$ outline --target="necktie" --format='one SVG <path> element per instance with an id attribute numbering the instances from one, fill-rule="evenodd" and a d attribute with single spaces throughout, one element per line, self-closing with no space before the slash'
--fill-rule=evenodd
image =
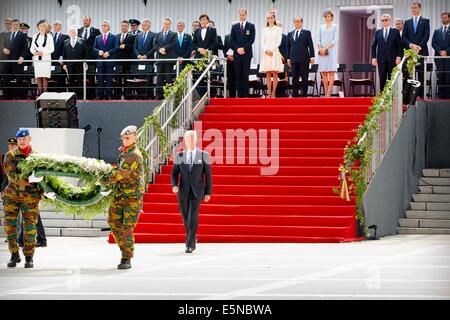
<path id="1" fill-rule="evenodd" d="M 71 44 L 72 48 L 74 48 L 76 43 L 76 41 L 73 37 L 71 40 Z"/>
<path id="2" fill-rule="evenodd" d="M 182 46 L 183 38 L 182 34 L 180 32 L 179 37 L 179 46 L 181 47 Z"/>
<path id="3" fill-rule="evenodd" d="M 417 30 L 418 18 L 419 17 L 414 17 L 414 32 L 415 34 Z"/>
<path id="4" fill-rule="evenodd" d="M 445 26 L 443 30 L 443 40 L 446 40 L 447 30 L 447 26 Z"/>
<path id="5" fill-rule="evenodd" d="M 295 38 L 295 40 L 296 42 L 299 36 L 299 31 L 296 31 Z"/>
<path id="6" fill-rule="evenodd" d="M 166 32 L 163 32 L 163 42 L 165 43 L 166 42 L 166 38 L 167 34 Z"/>
<path id="7" fill-rule="evenodd" d="M 83 38 L 86 40 L 88 39 L 87 33 L 88 35 L 88 29 L 86 28 L 85 27 L 84 34 Z"/>
<path id="8" fill-rule="evenodd" d="M 188 161 L 189 169 L 191 172 L 193 165 L 193 152 L 189 151 L 191 152 L 188 152 Z"/>
<path id="9" fill-rule="evenodd" d="M 385 28 L 384 38 L 385 42 L 387 42 L 388 36 L 388 30 L 389 29 Z"/>
<path id="10" fill-rule="evenodd" d="M 142 41 L 142 47 L 144 47 L 146 42 L 147 33 L 146 32 L 143 34 Z"/>
<path id="11" fill-rule="evenodd" d="M 15 38 L 16 32 L 12 32 L 10 41 L 13 41 Z"/>
<path id="12" fill-rule="evenodd" d="M 56 44 L 57 40 L 57 35 L 59 34 L 55 33 L 53 39 L 54 37 L 54 44 Z"/>
<path id="13" fill-rule="evenodd" d="M 121 41 L 121 45 L 122 44 L 126 36 L 126 34 L 122 33 Z"/>
<path id="14" fill-rule="evenodd" d="M 104 35 L 103 38 L 103 43 L 106 47 L 106 35 Z"/>
<path id="15" fill-rule="evenodd" d="M 242 36 L 244 33 L 243 23 L 241 21 L 240 30 Z"/>

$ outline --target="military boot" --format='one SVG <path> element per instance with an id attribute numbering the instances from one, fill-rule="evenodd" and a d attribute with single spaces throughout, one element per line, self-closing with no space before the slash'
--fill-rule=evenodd
<path id="1" fill-rule="evenodd" d="M 33 262 L 33 258 L 32 256 L 28 256 L 26 257 L 25 258 L 25 262 L 26 260 L 25 267 L 26 268 L 33 268 L 34 266 Z"/>
<path id="2" fill-rule="evenodd" d="M 21 261 L 20 255 L 19 252 L 18 252 L 11 254 L 11 258 L 7 265 L 8 268 L 12 268 L 16 267 L 17 263 L 20 263 Z"/>
<path id="3" fill-rule="evenodd" d="M 121 262 L 118 266 L 118 269 L 130 269 L 131 267 L 131 263 L 130 259 L 123 258 L 122 257 Z"/>

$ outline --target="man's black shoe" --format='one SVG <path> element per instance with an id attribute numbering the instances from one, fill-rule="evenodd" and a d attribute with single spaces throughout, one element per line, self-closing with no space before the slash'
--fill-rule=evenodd
<path id="1" fill-rule="evenodd" d="M 17 253 L 13 253 L 10 260 L 7 264 L 7 265 L 8 268 L 12 268 L 16 267 L 17 263 L 19 263 L 21 262 L 20 255 L 18 252 Z"/>
<path id="2" fill-rule="evenodd" d="M 43 242 L 38 242 L 36 245 L 36 247 L 47 247 L 47 242 L 45 241 Z"/>
<path id="3" fill-rule="evenodd" d="M 120 269 L 130 269 L 131 267 L 131 263 L 130 259 L 121 258 L 121 263 L 120 263 L 117 268 Z"/>
<path id="4" fill-rule="evenodd" d="M 29 256 L 25 257 L 25 268 L 33 268 L 34 266 L 33 262 L 33 258 L 32 256 Z"/>
<path id="5" fill-rule="evenodd" d="M 185 252 L 188 253 L 192 253 L 193 251 L 194 250 L 190 247 L 186 247 L 186 248 Z"/>

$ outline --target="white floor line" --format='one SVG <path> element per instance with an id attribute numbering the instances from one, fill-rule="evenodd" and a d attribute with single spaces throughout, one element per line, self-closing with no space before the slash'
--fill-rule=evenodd
<path id="1" fill-rule="evenodd" d="M 399 259 L 400 258 L 410 256 L 435 250 L 442 248 L 449 247 L 446 245 L 437 245 L 429 247 L 415 250 L 385 257 L 373 259 L 368 261 L 364 261 L 359 263 L 353 263 L 342 266 L 340 266 L 327 270 L 313 273 L 293 278 L 275 282 L 268 284 L 256 286 L 244 289 L 237 290 L 222 294 L 213 295 L 203 298 L 206 300 L 224 300 L 233 299 L 240 296 L 249 296 L 271 290 L 279 289 L 290 286 L 310 281 L 310 280 L 335 275 L 344 272 L 352 271 L 364 267 L 372 267 L 387 262 Z"/>

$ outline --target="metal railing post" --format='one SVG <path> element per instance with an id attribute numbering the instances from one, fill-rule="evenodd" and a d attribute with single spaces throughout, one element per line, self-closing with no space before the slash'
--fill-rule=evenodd
<path id="1" fill-rule="evenodd" d="M 178 59 L 176 62 L 176 76 L 178 76 L 180 72 L 180 64 Z"/>
<path id="2" fill-rule="evenodd" d="M 426 82 L 427 74 L 427 57 L 424 57 L 423 60 L 424 65 L 423 70 L 424 71 L 423 78 L 424 97 L 422 98 L 426 99 L 427 97 L 427 80 Z"/>
<path id="3" fill-rule="evenodd" d="M 224 81 L 224 85 L 223 92 L 224 90 L 223 97 L 226 98 L 227 98 L 227 86 L 228 76 L 227 78 L 228 64 L 226 60 L 225 62 L 224 67 L 223 71 L 224 69 L 224 78 L 222 79 L 224 79 L 223 83 Z"/>
<path id="4" fill-rule="evenodd" d="M 86 74 L 87 64 L 85 59 L 83 62 L 83 100 L 86 101 L 87 99 L 87 87 L 86 89 L 87 81 Z"/>

